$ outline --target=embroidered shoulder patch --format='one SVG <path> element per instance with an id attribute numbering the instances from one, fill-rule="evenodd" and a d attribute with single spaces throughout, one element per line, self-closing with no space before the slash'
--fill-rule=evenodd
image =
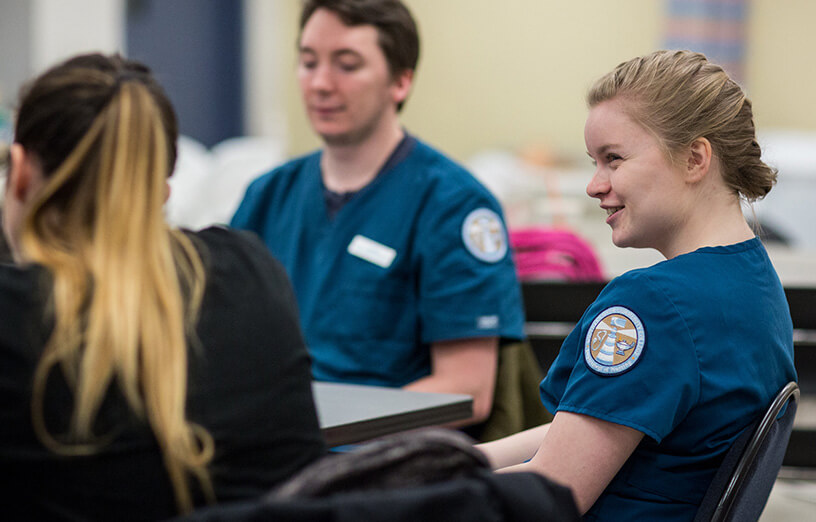
<path id="1" fill-rule="evenodd" d="M 497 213 L 487 208 L 478 208 L 467 215 L 462 226 L 462 239 L 469 252 L 476 258 L 486 262 L 493 263 L 497 262 L 504 258 L 508 248 L 503 222 Z"/>
<path id="2" fill-rule="evenodd" d="M 585 339 L 584 358 L 587 365 L 592 371 L 600 375 L 611 376 L 623 373 L 632 368 L 639 360 L 643 354 L 645 343 L 645 330 L 641 320 L 633 311 L 621 306 L 614 306 L 604 310 L 597 315 L 591 324 Z"/>

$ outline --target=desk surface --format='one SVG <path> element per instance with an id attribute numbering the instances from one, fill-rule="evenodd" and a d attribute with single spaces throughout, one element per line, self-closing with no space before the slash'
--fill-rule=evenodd
<path id="1" fill-rule="evenodd" d="M 319 421 L 327 442 L 331 446 L 356 443 L 398 432 L 465 419 L 472 415 L 472 397 L 465 395 L 414 392 L 391 388 L 320 382 L 313 382 L 313 390 Z"/>

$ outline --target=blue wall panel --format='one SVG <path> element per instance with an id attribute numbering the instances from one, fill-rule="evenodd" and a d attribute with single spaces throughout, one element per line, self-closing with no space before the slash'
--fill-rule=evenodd
<path id="1" fill-rule="evenodd" d="M 243 135 L 243 113 L 242 18 L 243 2 L 239 0 L 130 0 L 128 4 L 127 23 L 127 47 L 129 57 L 143 61 L 150 66 L 167 91 L 179 115 L 181 132 L 211 146 L 227 138 Z"/>

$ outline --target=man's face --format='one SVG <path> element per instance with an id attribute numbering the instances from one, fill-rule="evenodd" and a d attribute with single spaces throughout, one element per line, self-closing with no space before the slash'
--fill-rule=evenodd
<path id="1" fill-rule="evenodd" d="M 308 117 L 314 130 L 329 145 L 352 145 L 361 143 L 377 132 L 388 128 L 397 118 L 397 104 L 407 97 L 411 83 L 411 72 L 407 71 L 394 77 L 391 73 L 386 59 L 379 45 L 377 28 L 369 25 L 347 27 L 338 16 L 326 9 L 318 9 L 308 20 L 301 33 L 299 50 L 298 79 Z"/>

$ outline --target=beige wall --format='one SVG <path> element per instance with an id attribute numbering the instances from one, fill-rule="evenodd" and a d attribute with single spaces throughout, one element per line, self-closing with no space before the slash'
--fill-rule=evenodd
<path id="1" fill-rule="evenodd" d="M 812 0 L 753 0 L 749 33 L 746 89 L 754 104 L 754 111 L 758 128 L 787 128 L 816 131 L 816 62 L 813 57 L 816 52 L 816 3 Z"/>
<path id="2" fill-rule="evenodd" d="M 462 161 L 484 148 L 498 147 L 518 150 L 532 145 L 543 146 L 560 155 L 577 158 L 583 155 L 584 94 L 591 81 L 623 60 L 657 49 L 662 41 L 663 0 L 584 0 L 573 2 L 557 0 L 406 0 L 418 21 L 423 46 L 414 91 L 404 111 L 403 120 L 409 130 Z M 812 24 L 816 16 L 816 3 L 811 0 L 752 0 L 748 34 L 747 89 L 754 100 L 758 123 L 767 127 L 790 127 L 816 130 L 816 96 L 807 96 L 816 86 L 816 67 L 811 66 L 816 37 Z M 297 2 L 286 2 L 281 30 L 291 44 L 286 50 L 286 108 L 290 154 L 298 154 L 319 146 L 304 117 L 294 78 Z"/>

